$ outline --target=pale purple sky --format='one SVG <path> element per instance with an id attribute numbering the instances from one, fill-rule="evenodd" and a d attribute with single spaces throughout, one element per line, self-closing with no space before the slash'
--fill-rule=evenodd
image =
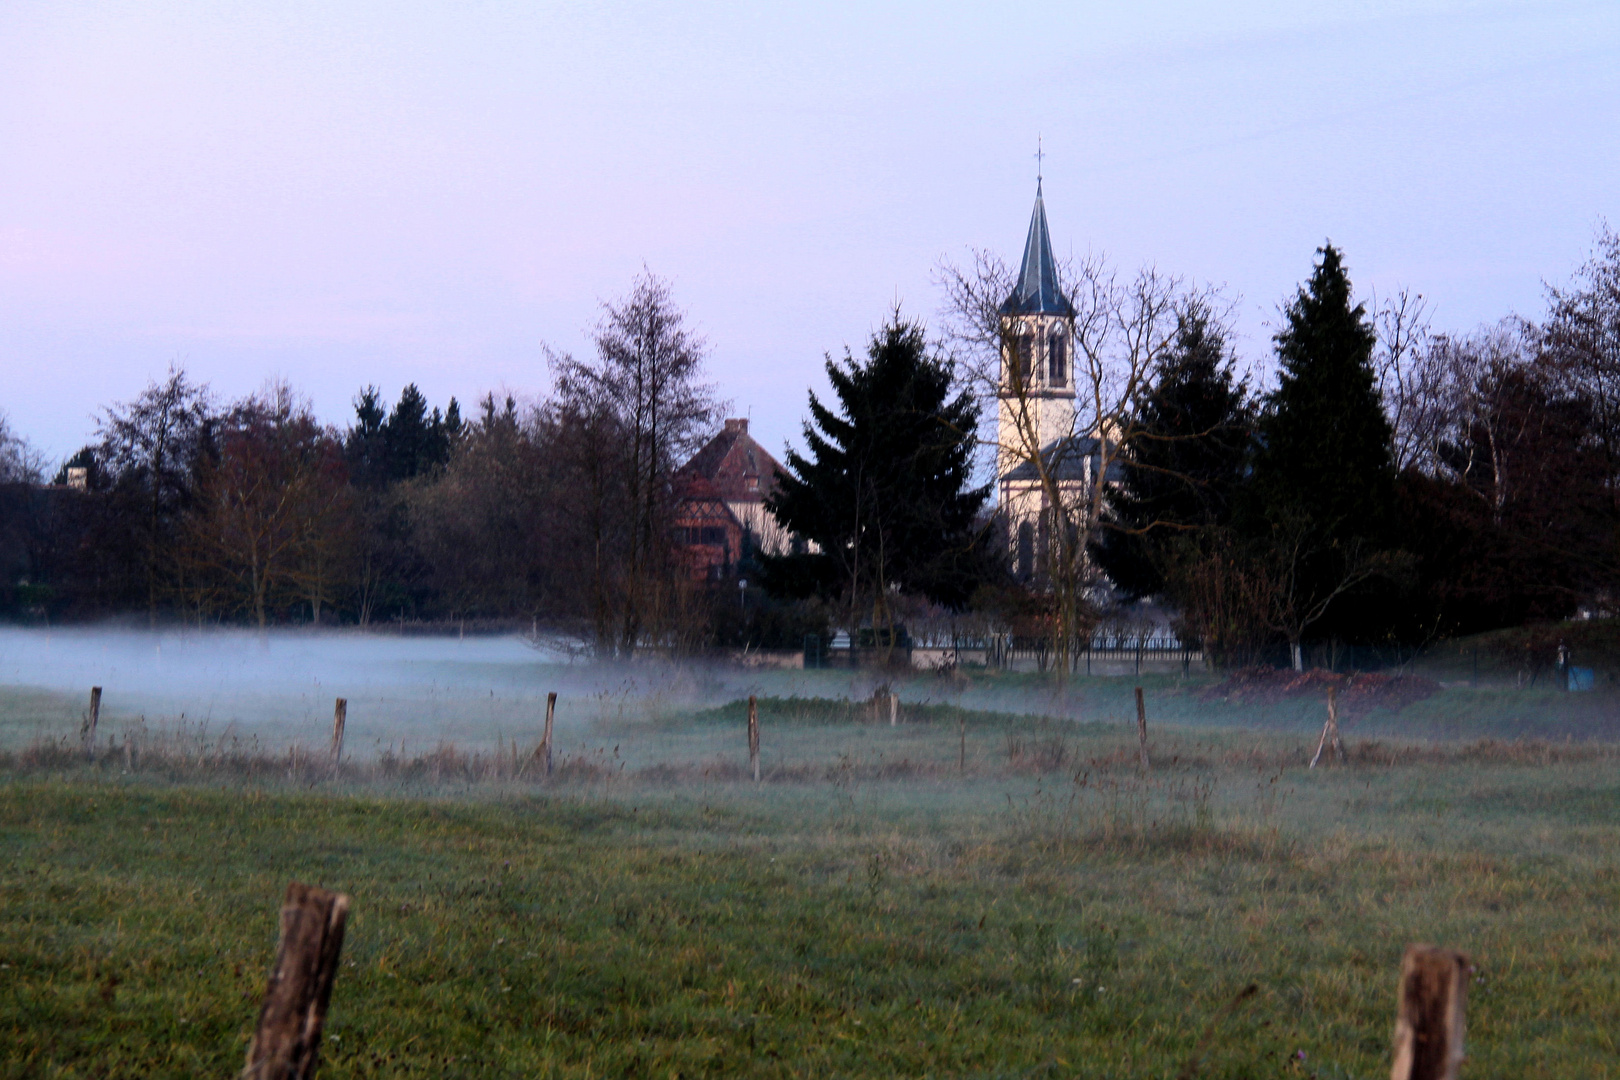
<path id="1" fill-rule="evenodd" d="M 1309 271 L 1313 249 L 1328 236 L 1343 247 L 1359 290 L 1420 289 L 1443 329 L 1542 311 L 1542 279 L 1561 281 L 1584 259 L 1600 219 L 1620 216 L 1620 3 L 1602 2 L 1072 3 L 1058 5 L 341 3 L 5 2 L 0 8 L 0 403 L 15 429 L 58 458 L 88 439 L 99 406 L 131 397 L 175 360 L 229 398 L 282 375 L 311 396 L 322 418 L 346 424 L 356 389 L 377 382 L 391 401 L 412 380 L 438 405 L 504 386 L 531 396 L 547 389 L 542 343 L 583 353 L 599 300 L 622 294 L 643 264 L 669 280 L 712 346 L 711 375 L 772 450 L 794 437 L 825 352 L 860 345 L 893 303 L 934 320 L 933 266 L 976 245 L 1019 255 L 1033 195 L 1035 137 L 1045 137 L 1047 206 L 1058 254 L 1095 250 L 1128 267 L 1149 261 L 1240 295 L 1241 353 L 1262 360 L 1275 307 Z"/>

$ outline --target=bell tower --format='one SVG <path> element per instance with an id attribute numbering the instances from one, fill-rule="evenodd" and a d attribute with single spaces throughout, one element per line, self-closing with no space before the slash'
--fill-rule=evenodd
<path id="1" fill-rule="evenodd" d="M 1004 477 L 1017 465 L 1072 433 L 1075 405 L 1074 353 L 1075 309 L 1059 288 L 1039 178 L 1035 202 L 1017 285 L 999 309 L 1002 341 L 998 411 L 998 436 L 1001 449 L 998 475 Z"/>

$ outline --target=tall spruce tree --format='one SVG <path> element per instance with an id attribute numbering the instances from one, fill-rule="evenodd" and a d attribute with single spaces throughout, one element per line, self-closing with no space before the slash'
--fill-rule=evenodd
<path id="1" fill-rule="evenodd" d="M 1388 575 L 1394 507 L 1394 479 L 1390 427 L 1381 404 L 1371 360 L 1377 337 L 1363 304 L 1355 303 L 1341 253 L 1330 243 L 1321 248 L 1312 276 L 1285 310 L 1286 324 L 1274 338 L 1280 369 L 1279 386 L 1265 399 L 1244 517 L 1247 532 L 1268 549 L 1273 578 L 1280 583 L 1274 625 L 1290 642 L 1296 667 L 1302 638 L 1330 635 L 1367 636 L 1373 632 L 1365 605 L 1354 602 L 1370 582 Z"/>
<path id="2" fill-rule="evenodd" d="M 388 476 L 393 481 L 409 479 L 429 470 L 435 463 L 437 444 L 440 438 L 438 428 L 441 419 L 429 413 L 426 399 L 413 382 L 405 387 L 398 402 L 385 422 L 382 431 L 388 464 Z"/>
<path id="3" fill-rule="evenodd" d="M 1167 561 L 1172 551 L 1197 530 L 1229 523 L 1235 494 L 1243 479 L 1254 420 L 1244 384 L 1235 378 L 1225 332 L 1206 305 L 1194 303 L 1180 313 L 1174 346 L 1158 361 L 1151 390 L 1141 405 L 1122 460 L 1123 483 L 1106 491 L 1108 506 L 1100 539 L 1093 546 L 1093 557 L 1119 590 L 1131 599 L 1165 593 Z"/>
<path id="4" fill-rule="evenodd" d="M 1393 504 L 1391 429 L 1381 404 L 1371 360 L 1377 337 L 1363 304 L 1352 304 L 1351 286 L 1340 252 L 1329 243 L 1317 251 L 1320 257 L 1311 278 L 1285 310 L 1286 326 L 1274 337 L 1280 368 L 1279 386 L 1268 396 L 1259 426 L 1260 440 L 1254 463 L 1254 489 L 1268 511 L 1283 509 L 1304 516 L 1328 537 L 1384 538 Z"/>
<path id="5" fill-rule="evenodd" d="M 988 497 L 989 487 L 970 487 L 978 406 L 969 393 L 958 388 L 951 363 L 928 354 L 923 328 L 896 315 L 872 337 L 864 361 L 847 354 L 841 364 L 829 358 L 825 368 L 838 400 L 838 414 L 810 395 L 811 420 L 803 425 L 809 456 L 789 450 L 786 471 L 766 506 L 785 528 L 819 546 L 820 553 L 764 559 L 767 588 L 779 594 L 818 594 L 850 601 L 853 621 L 869 603 L 874 626 L 893 626 L 887 597 L 892 586 L 949 605 L 963 605 L 982 579 L 983 553 L 974 529 L 974 519 Z"/>
<path id="6" fill-rule="evenodd" d="M 368 384 L 354 399 L 355 421 L 345 433 L 344 450 L 351 480 L 357 487 L 369 490 L 381 490 L 389 481 L 387 451 L 384 434 L 388 411 L 382 401 L 379 388 Z"/>
<path id="7" fill-rule="evenodd" d="M 350 429 L 346 445 L 353 470 L 357 455 L 367 457 L 367 467 L 358 474 L 368 477 L 374 472 L 369 459 L 380 459 L 382 478 L 386 483 L 407 480 L 447 465 L 453 446 L 464 430 L 459 404 L 453 396 L 445 413 L 434 407 L 430 410 L 423 394 L 414 383 L 405 387 L 398 402 L 384 421 L 380 419 L 380 400 L 376 387 L 367 387 L 355 401 L 358 424 Z"/>

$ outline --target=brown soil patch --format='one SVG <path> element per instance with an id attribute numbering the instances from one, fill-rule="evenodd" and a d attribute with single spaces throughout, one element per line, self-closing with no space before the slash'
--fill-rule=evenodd
<path id="1" fill-rule="evenodd" d="M 1317 668 L 1303 672 L 1267 667 L 1249 667 L 1233 672 L 1221 683 L 1204 691 L 1200 696 L 1205 700 L 1220 700 L 1235 704 L 1275 704 L 1287 699 L 1306 697 L 1325 699 L 1330 686 L 1338 686 L 1340 706 L 1348 713 L 1362 713 L 1376 708 L 1396 712 L 1439 691 L 1439 683 L 1421 676 L 1357 672 L 1345 674 Z"/>

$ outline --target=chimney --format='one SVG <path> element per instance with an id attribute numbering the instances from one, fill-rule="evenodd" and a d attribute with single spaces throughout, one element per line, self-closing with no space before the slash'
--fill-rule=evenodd
<path id="1" fill-rule="evenodd" d="M 724 432 L 730 434 L 735 433 L 746 434 L 748 430 L 748 424 L 749 422 L 747 418 L 727 418 L 724 423 Z"/>

